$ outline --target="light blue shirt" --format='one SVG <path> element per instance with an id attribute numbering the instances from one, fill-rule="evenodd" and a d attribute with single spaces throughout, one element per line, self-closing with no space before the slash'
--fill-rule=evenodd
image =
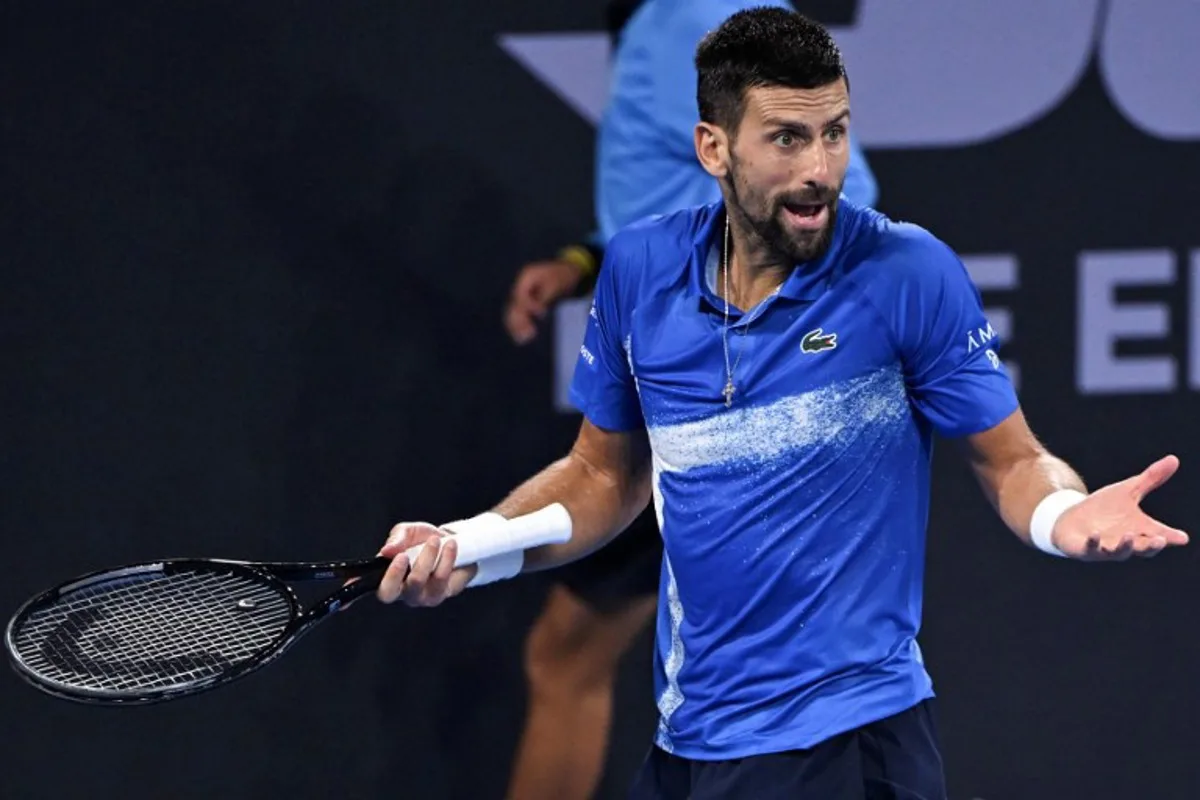
<path id="1" fill-rule="evenodd" d="M 700 119 L 696 101 L 697 75 L 694 64 L 695 51 L 701 39 L 735 12 L 767 4 L 792 9 L 791 4 L 780 0 L 649 0 L 634 13 L 621 35 L 613 61 L 609 101 L 599 127 L 595 167 L 596 207 L 599 243 L 607 242 L 622 227 L 648 216 L 714 202 L 721 198 L 718 182 L 702 168 L 695 153 L 693 129 Z M 857 142 L 852 133 L 850 159 L 843 192 L 855 204 L 873 207 L 877 199 L 877 183 Z"/>

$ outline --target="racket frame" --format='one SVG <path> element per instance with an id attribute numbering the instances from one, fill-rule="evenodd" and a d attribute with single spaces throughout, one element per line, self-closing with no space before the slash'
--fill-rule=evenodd
<path id="1" fill-rule="evenodd" d="M 48 694 L 74 702 L 118 706 L 145 705 L 200 693 L 230 683 L 273 662 L 315 625 L 377 587 L 392 559 L 378 556 L 365 560 L 314 562 L 257 562 L 207 558 L 163 559 L 99 570 L 73 578 L 26 601 L 10 619 L 5 632 L 5 645 L 13 668 L 30 685 Z M 14 639 L 16 628 L 38 607 L 86 584 L 147 571 L 183 571 L 189 568 L 212 572 L 218 566 L 229 572 L 244 571 L 258 581 L 272 586 L 290 604 L 291 618 L 274 641 L 238 665 L 221 671 L 211 677 L 178 686 L 144 692 L 82 689 L 43 677 L 23 662 Z M 562 503 L 554 502 L 534 512 L 454 533 L 458 549 L 455 564 L 465 566 L 506 553 L 569 541 L 572 535 L 572 516 Z M 295 593 L 285 581 L 297 582 L 340 579 L 347 582 L 304 612 Z M 423 545 L 417 545 L 408 550 L 411 565 Z"/>
<path id="2" fill-rule="evenodd" d="M 376 589 L 391 559 L 379 557 L 352 561 L 320 562 L 259 562 L 187 557 L 150 561 L 114 569 L 98 570 L 75 577 L 68 582 L 43 591 L 20 606 L 11 618 L 5 632 L 5 644 L 13 668 L 19 677 L 38 690 L 58 698 L 86 704 L 123 706 L 148 705 L 204 692 L 232 682 L 273 662 L 316 625 L 360 597 Z M 32 613 L 69 593 L 97 584 L 127 576 L 153 572 L 165 575 L 189 571 L 238 574 L 268 586 L 287 602 L 291 617 L 271 643 L 237 665 L 204 679 L 142 692 L 80 688 L 47 678 L 27 665 L 16 647 L 16 631 Z M 353 580 L 304 611 L 295 590 L 286 582 L 300 583 L 334 579 Z"/>

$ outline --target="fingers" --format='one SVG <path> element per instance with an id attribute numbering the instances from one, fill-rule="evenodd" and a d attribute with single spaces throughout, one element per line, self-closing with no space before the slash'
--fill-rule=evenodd
<path id="1" fill-rule="evenodd" d="M 1125 538 L 1130 539 L 1130 547 L 1133 554 L 1148 557 L 1155 555 L 1167 547 L 1186 545 L 1189 541 L 1189 536 L 1185 532 L 1166 525 L 1146 515 L 1142 514 L 1133 524 L 1133 532 L 1126 534 Z"/>
<path id="2" fill-rule="evenodd" d="M 1139 536 L 1135 544 L 1134 550 L 1134 554 L 1143 558 L 1150 558 L 1155 556 L 1168 546 L 1167 540 L 1160 536 Z"/>
<path id="3" fill-rule="evenodd" d="M 393 557 L 432 538 L 439 538 L 443 535 L 439 528 L 429 523 L 423 522 L 403 523 L 394 526 L 390 532 L 385 544 L 379 551 L 378 556 Z"/>
<path id="4" fill-rule="evenodd" d="M 1180 546 L 1188 544 L 1190 537 L 1187 533 L 1183 531 L 1150 519 L 1149 534 L 1163 539 L 1167 545 L 1174 546 Z"/>
<path id="5" fill-rule="evenodd" d="M 1084 558 L 1093 561 L 1123 561 L 1135 556 L 1141 558 L 1153 558 L 1167 548 L 1182 542 L 1172 542 L 1169 537 L 1157 530 L 1147 534 L 1097 535 L 1088 537 Z"/>
<path id="6" fill-rule="evenodd" d="M 378 598 L 385 603 L 391 603 L 398 599 L 402 600 L 406 605 L 426 607 L 438 605 L 446 599 L 456 595 L 464 589 L 471 576 L 467 569 L 455 569 L 457 553 L 457 543 L 452 537 L 439 533 L 421 542 L 419 551 L 414 557 L 410 549 L 399 549 L 399 544 L 390 543 L 385 549 L 396 549 L 396 554 L 384 575 L 377 592 Z M 407 541 L 406 533 L 396 541 Z"/>
<path id="7" fill-rule="evenodd" d="M 1103 535 L 1097 534 L 1088 537 L 1085 557 L 1091 560 L 1120 561 L 1127 560 L 1134 551 L 1137 537 L 1132 534 L 1114 535 Z"/>
<path id="8" fill-rule="evenodd" d="M 527 281 L 519 284 L 510 301 L 511 305 L 530 318 L 542 319 L 550 309 L 550 299 L 546 288 L 542 281 Z"/>
<path id="9" fill-rule="evenodd" d="M 383 603 L 391 603 L 400 597 L 406 586 L 406 581 L 411 565 L 407 550 L 430 541 L 436 542 L 443 535 L 438 528 L 428 523 L 417 523 L 402 523 L 393 527 L 384 546 L 380 550 L 378 555 L 394 559 L 385 572 L 377 591 L 377 596 Z M 427 556 L 424 551 L 432 548 L 424 547 L 420 556 Z M 436 546 L 432 556 L 436 557 Z"/>
<path id="10" fill-rule="evenodd" d="M 435 605 L 450 596 L 449 589 L 449 580 L 454 570 L 457 544 L 452 537 L 447 537 L 441 541 L 440 553 L 435 556 L 432 570 L 425 579 L 420 589 L 410 580 L 408 589 L 405 593 L 406 599 L 411 597 L 414 605 Z M 431 551 L 432 545 L 426 544 L 425 549 Z"/>
<path id="11" fill-rule="evenodd" d="M 532 340 L 537 335 L 537 322 L 543 318 L 548 310 L 548 305 L 541 297 L 542 292 L 537 288 L 536 284 L 530 285 L 526 282 L 519 282 L 515 288 L 505 313 L 505 327 L 515 343 L 524 344 Z"/>
<path id="12" fill-rule="evenodd" d="M 409 571 L 409 564 L 407 555 L 402 552 L 393 559 L 385 573 L 377 590 L 377 597 L 381 602 L 390 604 L 399 598 L 405 587 L 405 579 Z"/>
<path id="13" fill-rule="evenodd" d="M 432 605 L 437 603 L 426 603 L 426 586 L 438 562 L 441 548 L 439 539 L 429 539 L 421 547 L 421 551 L 414 560 L 409 556 L 411 563 L 401 591 L 401 596 L 407 605 Z"/>
<path id="14" fill-rule="evenodd" d="M 1104 487 L 1064 513 L 1056 523 L 1054 535 L 1058 545 L 1066 555 L 1085 560 L 1126 560 L 1132 556 L 1152 557 L 1167 548 L 1187 545 L 1191 539 L 1186 532 L 1164 524 L 1144 513 L 1137 505 L 1144 495 L 1166 482 L 1180 467 L 1179 459 L 1172 455 L 1156 461 L 1140 474 L 1121 482 Z"/>
<path id="15" fill-rule="evenodd" d="M 505 326 L 510 336 L 516 344 L 523 345 L 536 338 L 538 322 L 543 319 L 557 301 L 572 291 L 580 282 L 580 271 L 569 262 L 555 261 L 531 263 L 522 269 L 514 283 L 505 315 Z"/>
<path id="16" fill-rule="evenodd" d="M 536 338 L 537 330 L 533 315 L 524 308 L 515 304 L 510 304 L 505 314 L 505 328 L 514 343 L 520 345 L 526 344 Z"/>
<path id="17" fill-rule="evenodd" d="M 1180 465 L 1179 459 L 1173 455 L 1168 455 L 1152 464 L 1132 480 L 1132 487 L 1135 501 L 1139 502 L 1150 492 L 1160 487 L 1176 473 Z"/>
<path id="18" fill-rule="evenodd" d="M 477 565 L 469 565 L 469 566 L 453 569 L 448 580 L 447 592 L 447 596 L 452 597 L 456 596 L 464 590 L 469 582 L 475 575 L 477 571 Z"/>

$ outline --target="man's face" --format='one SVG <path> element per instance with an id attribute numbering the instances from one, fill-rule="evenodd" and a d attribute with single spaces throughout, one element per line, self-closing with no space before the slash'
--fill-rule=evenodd
<path id="1" fill-rule="evenodd" d="M 747 92 L 744 114 L 731 145 L 726 179 L 735 213 L 739 213 L 772 250 L 796 263 L 818 259 L 829 247 L 849 157 L 849 100 L 845 81 L 839 81 L 811 90 L 756 86 Z"/>

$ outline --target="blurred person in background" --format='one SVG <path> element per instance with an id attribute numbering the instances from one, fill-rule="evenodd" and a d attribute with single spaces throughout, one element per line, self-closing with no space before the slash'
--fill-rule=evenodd
<path id="1" fill-rule="evenodd" d="M 505 326 L 516 344 L 526 344 L 536 336 L 539 322 L 562 299 L 586 294 L 594 286 L 607 241 L 621 228 L 642 218 L 720 200 L 720 184 L 699 164 L 693 138 L 697 123 L 695 51 L 703 36 L 739 10 L 766 5 L 792 9 L 795 3 L 736 0 L 613 0 L 607 6 L 607 22 L 614 50 L 609 100 L 598 130 L 595 170 L 596 231 L 584 241 L 561 249 L 555 258 L 528 264 L 518 272 L 505 313 Z M 510 800 L 570 800 L 592 797 L 603 773 L 612 716 L 614 686 L 620 659 L 654 616 L 662 557 L 662 542 L 651 506 L 620 537 L 593 555 L 555 571 L 556 582 L 525 643 L 525 665 L 530 702 L 508 792 Z M 855 204 L 870 206 L 878 199 L 875 178 L 854 138 L 843 193 Z"/>

